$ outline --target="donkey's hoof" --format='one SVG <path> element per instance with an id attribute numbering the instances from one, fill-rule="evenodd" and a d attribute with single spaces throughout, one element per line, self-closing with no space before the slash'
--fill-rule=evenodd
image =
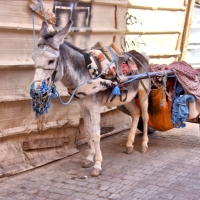
<path id="1" fill-rule="evenodd" d="M 97 168 L 95 170 L 95 167 L 91 173 L 91 176 L 94 177 L 98 177 L 101 173 L 102 170 L 101 170 Z"/>
<path id="2" fill-rule="evenodd" d="M 82 168 L 89 168 L 93 166 L 93 162 L 89 161 L 85 161 L 82 165 Z"/>
<path id="3" fill-rule="evenodd" d="M 126 147 L 126 150 L 127 154 L 131 154 L 133 151 L 134 147 Z"/>
<path id="4" fill-rule="evenodd" d="M 141 151 L 141 153 L 146 153 L 148 149 L 148 147 L 144 146 L 142 146 Z"/>

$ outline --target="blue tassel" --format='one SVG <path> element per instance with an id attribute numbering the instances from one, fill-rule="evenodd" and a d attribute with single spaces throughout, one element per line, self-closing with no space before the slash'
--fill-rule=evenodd
<path id="1" fill-rule="evenodd" d="M 119 87 L 117 85 L 113 88 L 112 93 L 113 95 L 117 95 L 117 96 L 121 95 Z"/>
<path id="2" fill-rule="evenodd" d="M 40 86 L 37 88 L 36 89 L 34 83 L 31 85 L 30 90 L 30 94 L 32 98 L 32 108 L 35 113 L 36 119 L 41 115 L 43 115 L 45 112 L 48 113 L 48 110 L 51 106 L 51 101 L 52 99 L 57 97 L 56 88 L 55 84 L 50 87 L 46 84 L 46 81 L 43 81 L 41 86 Z M 50 95 L 43 101 L 43 96 L 46 93 Z"/>

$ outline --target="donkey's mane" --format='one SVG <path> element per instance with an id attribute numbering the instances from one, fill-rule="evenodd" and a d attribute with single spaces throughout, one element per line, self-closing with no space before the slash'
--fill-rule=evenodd
<path id="1" fill-rule="evenodd" d="M 66 45 L 71 48 L 75 50 L 76 51 L 77 51 L 83 55 L 85 60 L 86 66 L 87 66 L 92 63 L 91 62 L 90 55 L 89 54 L 84 51 L 86 50 L 83 50 L 77 47 L 66 41 L 65 40 L 63 44 Z"/>
<path id="2" fill-rule="evenodd" d="M 79 52 L 82 54 L 87 53 L 85 52 L 84 51 L 84 50 L 77 47 L 65 40 L 64 43 L 66 45 Z"/>
<path id="3" fill-rule="evenodd" d="M 137 61 L 139 60 L 142 64 L 147 63 L 148 63 L 148 61 L 146 57 L 142 54 L 134 50 L 132 50 L 126 53 L 130 56 L 131 56 L 135 57 L 133 58 L 136 63 L 140 65 L 141 64 Z"/>

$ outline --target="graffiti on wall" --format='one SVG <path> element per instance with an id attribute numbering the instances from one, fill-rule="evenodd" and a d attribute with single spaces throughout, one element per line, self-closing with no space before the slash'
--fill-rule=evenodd
<path id="1" fill-rule="evenodd" d="M 126 14 L 124 16 L 125 21 L 126 25 L 130 25 L 139 24 L 142 26 L 142 21 L 140 16 L 136 16 L 130 15 L 127 11 Z"/>
<path id="2" fill-rule="evenodd" d="M 140 36 L 137 36 L 133 39 L 131 39 L 127 37 L 126 38 L 126 39 L 123 37 L 120 38 L 120 43 L 122 51 L 125 52 L 132 50 L 132 49 L 141 50 L 146 46 L 146 44 L 143 39 L 142 36 L 138 35 Z"/>
<path id="3" fill-rule="evenodd" d="M 127 52 L 125 51 L 129 51 L 133 49 L 142 51 L 145 46 L 147 46 L 142 36 L 141 35 L 137 35 L 133 40 L 132 38 L 134 37 L 128 38 L 130 37 L 121 37 L 120 40 L 120 44 L 122 51 Z M 127 26 L 131 26 L 138 25 L 142 26 L 142 21 L 140 16 L 134 16 L 126 12 L 126 14 L 124 16 L 125 23 Z"/>

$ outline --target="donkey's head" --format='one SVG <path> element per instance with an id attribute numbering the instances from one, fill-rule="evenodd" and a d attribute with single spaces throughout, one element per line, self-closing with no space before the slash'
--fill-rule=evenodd
<path id="1" fill-rule="evenodd" d="M 47 84 L 50 84 L 50 82 L 55 82 L 61 79 L 63 75 L 63 67 L 61 63 L 62 62 L 59 62 L 60 57 L 60 53 L 59 50 L 60 46 L 64 41 L 64 39 L 68 33 L 74 21 L 70 20 L 64 28 L 59 31 L 55 30 L 54 32 L 50 32 L 48 26 L 45 22 L 42 23 L 42 27 L 40 32 L 40 36 L 38 44 L 38 48 L 36 49 L 32 55 L 32 57 L 35 63 L 35 68 L 34 83 L 35 87 L 41 86 L 43 81 L 46 81 Z"/>

